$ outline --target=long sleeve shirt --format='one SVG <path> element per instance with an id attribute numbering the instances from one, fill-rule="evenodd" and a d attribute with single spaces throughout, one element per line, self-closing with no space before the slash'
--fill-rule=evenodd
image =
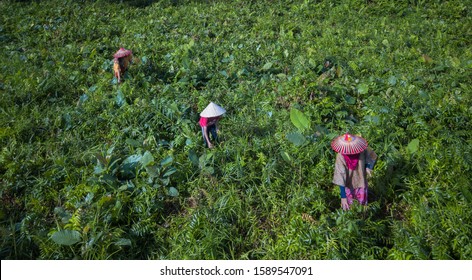
<path id="1" fill-rule="evenodd" d="M 334 174 L 333 179 L 333 183 L 340 186 L 344 186 L 348 188 L 367 188 L 367 181 L 366 166 L 373 168 L 377 156 L 374 151 L 369 148 L 360 153 L 358 162 L 357 166 L 354 170 L 350 170 L 342 154 L 337 154 L 336 158 Z"/>

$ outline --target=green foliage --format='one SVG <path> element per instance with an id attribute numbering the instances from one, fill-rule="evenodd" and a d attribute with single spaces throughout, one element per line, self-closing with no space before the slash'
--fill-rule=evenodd
<path id="1" fill-rule="evenodd" d="M 74 230 L 60 230 L 51 235 L 51 239 L 56 243 L 60 245 L 71 245 L 75 244 L 80 241 L 81 241 L 81 237 L 79 232 Z"/>
<path id="2" fill-rule="evenodd" d="M 420 143 L 419 139 L 414 139 L 408 144 L 407 148 L 410 153 L 414 153 L 418 150 Z"/>
<path id="3" fill-rule="evenodd" d="M 292 133 L 287 134 L 287 139 L 295 145 L 297 146 L 301 146 L 307 142 L 306 138 L 300 133 L 296 132 Z"/>
<path id="4" fill-rule="evenodd" d="M 302 132 L 310 128 L 310 122 L 308 118 L 302 112 L 295 108 L 292 108 L 290 112 L 290 118 L 294 126 L 295 126 Z"/>
<path id="5" fill-rule="evenodd" d="M 472 55 L 470 48 L 470 10 L 464 1 L 241 1 L 53 1 L 2 1 L 0 84 L 0 258 L 5 259 L 472 259 L 470 175 L 471 171 Z M 365 209 L 356 204 L 350 212 L 340 211 L 337 189 L 331 183 L 335 156 L 329 141 L 346 130 L 363 135 L 379 156 L 373 177 L 369 179 L 369 206 Z M 220 121 L 219 143 L 211 150 L 203 148 L 198 115 L 210 100 L 221 105 L 228 111 Z M 132 49 L 135 58 L 120 85 L 112 76 L 112 54 L 121 46 Z"/>

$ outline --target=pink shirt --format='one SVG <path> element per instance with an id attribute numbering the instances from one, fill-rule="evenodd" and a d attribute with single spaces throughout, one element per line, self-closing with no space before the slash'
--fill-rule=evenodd
<path id="1" fill-rule="evenodd" d="M 219 117 L 215 117 L 209 118 L 201 117 L 199 123 L 201 127 L 210 126 L 216 124 L 216 122 L 221 118 Z"/>

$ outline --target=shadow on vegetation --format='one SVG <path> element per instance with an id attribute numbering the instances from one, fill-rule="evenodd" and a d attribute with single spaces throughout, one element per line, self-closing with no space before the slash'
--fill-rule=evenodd
<path id="1" fill-rule="evenodd" d="M 370 182 L 369 195 L 369 203 L 377 202 L 378 200 L 380 206 L 380 210 L 377 218 L 382 219 L 391 216 L 391 206 L 396 203 L 397 203 L 403 193 L 407 191 L 406 185 L 402 182 L 404 177 L 411 173 L 415 168 L 409 164 L 407 160 L 403 157 L 397 158 L 387 164 L 385 174 L 382 176 L 376 177 Z M 403 214 L 395 211 L 393 218 L 401 220 L 403 218 Z"/>

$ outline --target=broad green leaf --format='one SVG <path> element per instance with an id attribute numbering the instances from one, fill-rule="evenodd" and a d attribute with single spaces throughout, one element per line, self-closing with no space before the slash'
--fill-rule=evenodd
<path id="1" fill-rule="evenodd" d="M 66 130 L 70 129 L 72 126 L 72 118 L 70 114 L 69 113 L 65 113 L 65 115 L 64 113 L 62 117 L 63 123 L 63 125 Z"/>
<path id="2" fill-rule="evenodd" d="M 71 214 L 67 212 L 64 208 L 60 207 L 55 207 L 54 212 L 61 220 L 64 223 L 68 223 L 68 222 L 72 216 Z"/>
<path id="3" fill-rule="evenodd" d="M 190 160 L 194 166 L 198 166 L 199 164 L 199 160 L 197 155 L 194 150 L 189 150 L 189 158 Z"/>
<path id="4" fill-rule="evenodd" d="M 295 145 L 297 146 L 301 146 L 307 142 L 306 137 L 301 134 L 297 132 L 293 132 L 295 133 L 290 133 L 286 135 L 287 139 Z"/>
<path id="5" fill-rule="evenodd" d="M 318 136 L 316 137 L 323 135 L 325 135 L 329 133 L 329 130 L 325 127 L 316 125 L 318 126 L 315 127 L 316 133 L 315 131 L 315 136 Z"/>
<path id="6" fill-rule="evenodd" d="M 115 241 L 115 245 L 122 246 L 131 246 L 132 244 L 130 239 L 122 238 L 120 238 L 116 243 Z"/>
<path id="7" fill-rule="evenodd" d="M 98 87 L 97 85 L 94 85 L 92 86 L 87 90 L 91 93 L 95 92 Z M 85 96 L 87 95 L 85 94 L 84 94 Z M 88 95 L 87 98 L 88 100 Z"/>
<path id="8" fill-rule="evenodd" d="M 418 150 L 419 146 L 419 139 L 414 139 L 408 144 L 407 148 L 410 153 L 414 153 Z"/>
<path id="9" fill-rule="evenodd" d="M 357 64 L 352 61 L 349 61 L 348 64 L 355 72 L 356 70 L 357 72 L 358 68 Z"/>
<path id="10" fill-rule="evenodd" d="M 291 159 L 290 155 L 286 152 L 285 151 L 281 151 L 280 153 L 282 157 L 287 163 L 291 163 Z"/>
<path id="11" fill-rule="evenodd" d="M 234 56 L 232 55 L 230 55 L 226 57 L 221 60 L 221 62 L 226 63 L 230 62 L 234 60 Z"/>
<path id="12" fill-rule="evenodd" d="M 124 95 L 121 90 L 118 90 L 116 97 L 116 104 L 120 107 L 124 105 L 125 105 L 126 101 Z"/>
<path id="13" fill-rule="evenodd" d="M 135 155 L 132 155 L 126 158 L 123 162 L 125 164 L 137 164 L 142 158 L 142 156 L 138 154 L 133 154 Z"/>
<path id="14" fill-rule="evenodd" d="M 160 173 L 158 168 L 154 165 L 149 165 L 145 167 L 146 171 L 150 177 L 154 178 L 159 177 Z"/>
<path id="15" fill-rule="evenodd" d="M 271 62 L 267 62 L 263 67 L 262 69 L 264 70 L 268 70 L 272 67 L 273 63 Z"/>
<path id="16" fill-rule="evenodd" d="M 467 188 L 465 184 L 464 183 L 461 187 L 461 191 L 463 195 L 467 201 L 467 202 L 472 203 L 472 194 L 468 186 Z"/>
<path id="17" fill-rule="evenodd" d="M 397 81 L 397 77 L 395 76 L 390 76 L 388 80 L 389 85 L 393 86 L 396 85 Z"/>
<path id="18" fill-rule="evenodd" d="M 368 115 L 364 117 L 364 121 L 369 122 L 371 122 L 375 124 L 379 124 L 380 120 L 379 116 L 373 115 L 375 116 L 373 116 Z"/>
<path id="19" fill-rule="evenodd" d="M 362 95 L 367 94 L 369 90 L 369 85 L 364 83 L 363 84 L 359 84 L 357 88 L 358 93 Z"/>
<path id="20" fill-rule="evenodd" d="M 69 246 L 81 241 L 81 236 L 79 232 L 75 230 L 69 230 L 65 229 L 67 230 L 60 230 L 54 233 L 51 237 L 51 238 L 56 244 Z"/>
<path id="21" fill-rule="evenodd" d="M 220 71 L 218 72 L 226 78 L 230 77 L 229 76 L 225 70 Z"/>
<path id="22" fill-rule="evenodd" d="M 132 178 L 136 176 L 136 169 L 142 157 L 143 156 L 139 155 L 135 154 L 136 155 L 132 155 L 125 159 L 120 167 L 120 171 L 122 176 L 128 179 Z"/>
<path id="23" fill-rule="evenodd" d="M 285 79 L 287 77 L 286 74 L 282 73 L 278 73 L 280 74 L 277 74 L 277 77 L 281 79 Z"/>
<path id="24" fill-rule="evenodd" d="M 171 164 L 173 161 L 173 157 L 171 156 L 167 156 L 169 157 L 164 158 L 160 163 L 161 166 L 165 166 Z"/>
<path id="25" fill-rule="evenodd" d="M 150 152 L 148 151 L 146 151 L 142 157 L 140 161 L 142 166 L 145 167 L 154 162 L 154 158 Z"/>
<path id="26" fill-rule="evenodd" d="M 356 98 L 349 95 L 346 95 L 345 98 L 346 102 L 350 105 L 355 105 L 356 103 Z"/>
<path id="27" fill-rule="evenodd" d="M 84 95 L 83 93 L 80 97 L 77 105 L 80 106 L 85 103 L 85 100 L 86 102 L 89 98 L 88 95 L 84 93 Z"/>
<path id="28" fill-rule="evenodd" d="M 117 178 L 114 176 L 110 174 L 105 174 L 101 176 L 99 181 L 102 183 L 106 184 L 110 186 L 114 186 L 117 182 Z"/>
<path id="29" fill-rule="evenodd" d="M 178 170 L 174 167 L 169 167 L 165 173 L 164 172 L 163 177 L 167 177 L 171 175 L 177 171 Z"/>
<path id="30" fill-rule="evenodd" d="M 180 113 L 178 105 L 176 102 L 174 102 L 168 106 L 169 110 L 170 108 L 172 112 L 175 113 Z"/>
<path id="31" fill-rule="evenodd" d="M 301 131 L 303 132 L 304 131 L 310 127 L 310 122 L 308 118 L 306 117 L 304 113 L 295 108 L 292 108 L 290 112 L 290 118 L 295 127 L 296 127 Z"/>
<path id="32" fill-rule="evenodd" d="M 97 204 L 99 207 L 103 207 L 109 205 L 112 201 L 113 203 L 113 198 L 111 196 L 107 195 L 104 196 L 103 196 L 98 200 Z"/>
<path id="33" fill-rule="evenodd" d="M 107 169 L 103 168 L 103 167 L 101 163 L 97 162 L 97 163 L 94 167 L 94 174 L 100 174 L 102 173 Z"/>
<path id="34" fill-rule="evenodd" d="M 214 168 L 210 166 L 206 166 L 202 168 L 202 173 L 206 174 L 210 174 L 210 175 L 214 174 Z"/>
<path id="35" fill-rule="evenodd" d="M 170 187 L 169 190 L 169 196 L 175 197 L 179 195 L 179 194 L 178 190 L 174 187 Z"/>
<path id="36" fill-rule="evenodd" d="M 133 147 L 140 147 L 141 145 L 142 144 L 138 141 L 133 139 L 127 138 L 129 139 L 126 139 L 125 143 L 126 143 Z"/>

